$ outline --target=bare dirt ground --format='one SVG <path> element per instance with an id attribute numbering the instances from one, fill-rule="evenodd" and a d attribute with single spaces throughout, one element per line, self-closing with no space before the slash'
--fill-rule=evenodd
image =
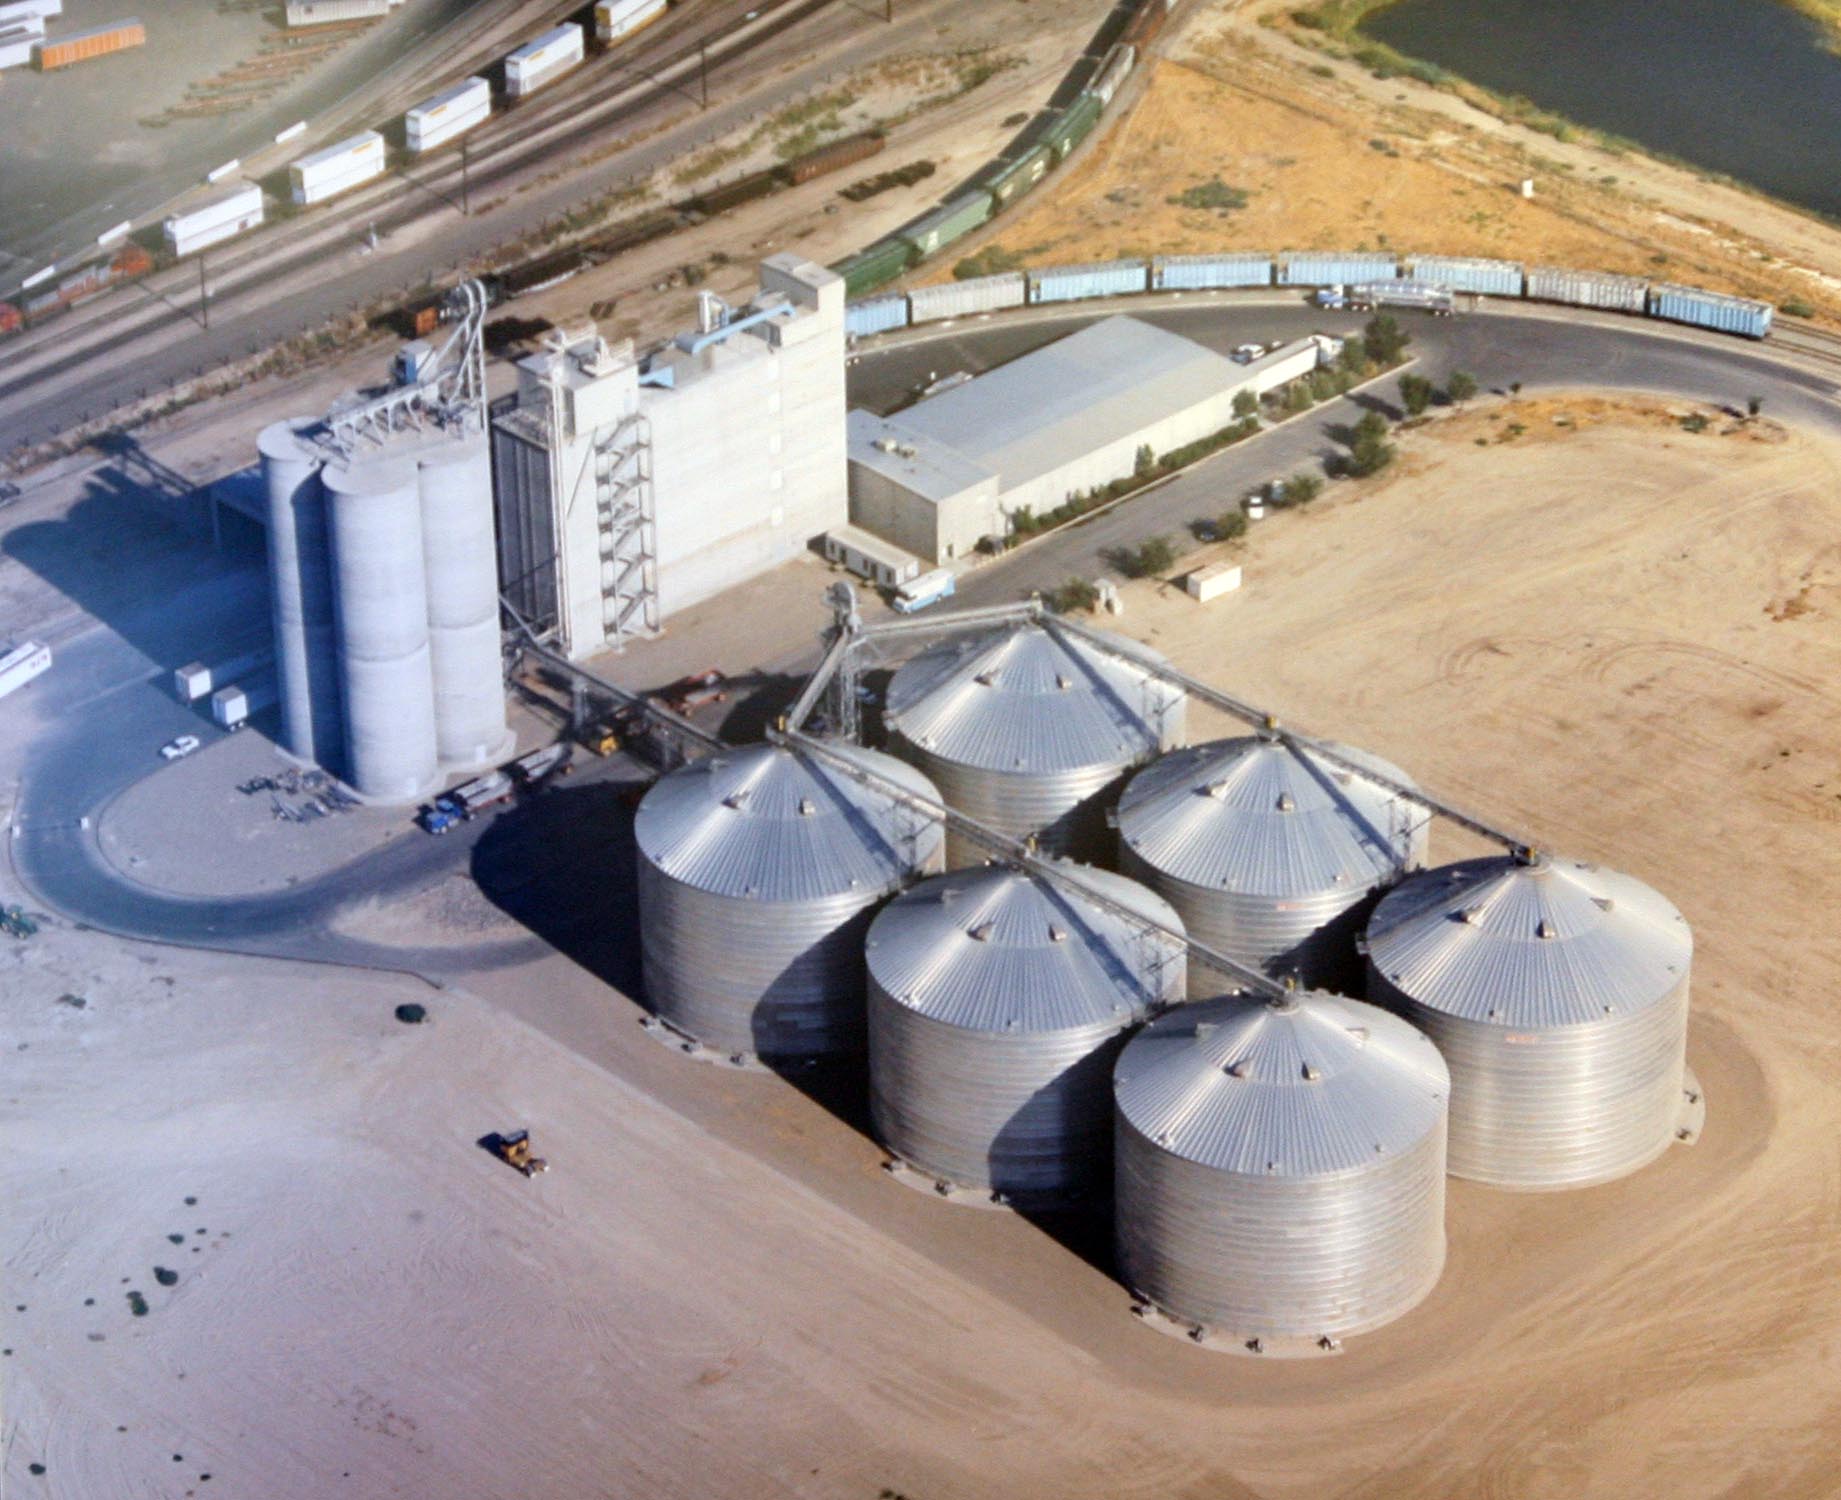
<path id="1" fill-rule="evenodd" d="M 1841 947 L 1825 918 L 1841 878 L 1841 774 L 1833 739 L 1841 664 L 1841 449 L 1765 423 L 1684 430 L 1679 409 L 1561 395 L 1452 416 L 1407 435 L 1395 473 L 1263 522 L 1244 548 L 1246 588 L 1204 608 L 1157 582 L 1129 585 L 1123 626 L 1208 678 L 1402 763 L 1429 785 L 1564 851 L 1602 859 L 1656 883 L 1686 911 L 1698 935 L 1690 1057 L 1710 1100 L 1705 1136 L 1624 1182 L 1575 1194 L 1515 1196 L 1452 1183 L 1448 1272 L 1422 1308 L 1334 1359 L 1282 1364 L 1204 1353 L 1138 1326 L 1118 1285 L 1070 1246 L 1012 1215 L 954 1211 L 885 1180 L 874 1145 L 787 1081 L 692 1065 L 638 1035 L 632 1002 L 558 959 L 494 978 L 491 1004 L 401 981 L 118 944 L 56 924 L 26 945 L 0 938 L 0 999 L 11 1058 L 0 1110 L 18 1149 L 3 1167 L 8 1495 L 549 1496 L 1121 1496 L 1827 1496 L 1841 1411 L 1841 1103 L 1834 1084 Z M 555 1171 L 527 1183 L 473 1144 L 483 1132 L 530 1124 Z M 468 926 L 487 914 L 444 894 L 428 918 Z M 403 999 L 430 1003 L 433 1025 L 404 1028 L 389 1013 Z"/>
<path id="2" fill-rule="evenodd" d="M 1841 230 L 1759 195 L 1630 153 L 1554 138 L 1498 119 L 1456 97 L 1406 78 L 1376 80 L 1353 62 L 1328 58 L 1257 22 L 1283 6 L 1197 6 L 1169 39 L 1133 107 L 1115 115 L 1096 143 L 1050 193 L 1039 194 L 966 249 L 996 244 L 1031 264 L 1230 249 L 1392 248 L 1404 253 L 1473 255 L 1594 268 L 1703 285 L 1778 302 L 1800 298 L 1830 318 L 1841 309 Z M 1214 178 L 1249 195 L 1245 208 L 1227 211 L 1186 207 L 1172 199 Z M 951 257 L 919 277 L 938 281 L 951 276 Z M 1534 199 L 1518 196 L 1524 178 L 1536 182 Z"/>

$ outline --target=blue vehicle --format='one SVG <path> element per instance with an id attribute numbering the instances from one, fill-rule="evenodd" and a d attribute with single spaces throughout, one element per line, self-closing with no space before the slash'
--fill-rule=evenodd
<path id="1" fill-rule="evenodd" d="M 896 611 L 906 614 L 915 612 L 954 595 L 957 580 L 951 569 L 941 568 L 921 575 L 899 586 L 895 591 L 892 606 Z"/>

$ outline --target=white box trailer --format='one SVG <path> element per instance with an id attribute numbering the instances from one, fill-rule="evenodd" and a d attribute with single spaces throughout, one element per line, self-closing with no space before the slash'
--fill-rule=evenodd
<path id="1" fill-rule="evenodd" d="M 1224 594 L 1238 589 L 1242 581 L 1242 570 L 1239 564 L 1217 563 L 1191 571 L 1185 578 L 1185 591 L 1198 602 L 1207 603 Z"/>
<path id="2" fill-rule="evenodd" d="M 42 34 L 46 18 L 62 15 L 62 0 L 6 0 L 0 6 L 0 28 L 23 24 L 35 25 Z"/>
<path id="3" fill-rule="evenodd" d="M 397 0 L 289 0 L 284 13 L 287 28 L 311 27 L 316 25 L 345 24 L 384 17 Z"/>
<path id="4" fill-rule="evenodd" d="M 895 588 L 918 577 L 922 568 L 920 559 L 896 545 L 857 526 L 846 522 L 825 534 L 822 545 L 825 557 L 872 583 L 887 588 Z"/>
<path id="5" fill-rule="evenodd" d="M 581 25 L 565 22 L 509 54 L 505 62 L 507 95 L 514 100 L 526 97 L 581 63 L 585 58 L 584 35 Z"/>
<path id="6" fill-rule="evenodd" d="M 163 224 L 168 247 L 175 256 L 183 257 L 231 238 L 261 225 L 264 220 L 264 197 L 260 187 L 252 184 L 187 212 L 168 217 Z"/>
<path id="7" fill-rule="evenodd" d="M 374 131 L 367 131 L 303 157 L 289 165 L 292 200 L 304 206 L 321 202 L 381 175 L 385 169 L 384 137 Z"/>
<path id="8" fill-rule="evenodd" d="M 490 86 L 486 78 L 474 76 L 409 109 L 404 116 L 407 149 L 413 153 L 426 152 L 455 139 L 490 116 L 492 106 Z"/>
<path id="9" fill-rule="evenodd" d="M 667 0 L 599 0 L 594 9 L 594 20 L 597 40 L 604 45 L 638 30 L 664 13 L 667 7 Z"/>
<path id="10" fill-rule="evenodd" d="M 52 662 L 52 654 L 49 647 L 41 643 L 27 641 L 7 649 L 0 656 L 0 697 L 4 697 L 48 670 Z"/>
<path id="11" fill-rule="evenodd" d="M 33 19 L 0 25 L 0 69 L 25 66 L 32 62 L 35 50 L 45 40 L 45 31 L 42 22 Z"/>

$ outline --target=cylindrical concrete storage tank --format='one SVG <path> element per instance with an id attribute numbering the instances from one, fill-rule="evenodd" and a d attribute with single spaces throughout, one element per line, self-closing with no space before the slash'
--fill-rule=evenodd
<path id="1" fill-rule="evenodd" d="M 897 1159 L 949 1186 L 982 1189 L 1023 1207 L 1102 1196 L 1110 1186 L 1111 1067 L 1129 1029 L 1184 994 L 1186 950 L 1178 941 L 1106 909 L 1078 890 L 1009 866 L 993 865 L 925 880 L 885 907 L 870 926 L 867 943 L 871 1105 L 877 1135 Z M 1166 902 L 1137 883 L 1089 867 L 1070 866 L 1070 872 L 1120 906 L 1180 933 L 1180 920 Z"/>
<path id="2" fill-rule="evenodd" d="M 1123 778 L 1132 768 L 1183 741 L 1185 697 L 1181 691 L 1117 658 L 1035 623 L 940 642 L 901 667 L 890 682 L 883 714 L 894 751 L 918 766 L 936 783 L 952 808 L 1019 839 L 1035 835 L 1043 852 L 1110 864 L 1113 851 L 1105 816 Z M 981 849 L 949 834 L 947 860 L 953 867 L 979 863 L 985 856 Z M 1158 653 L 1120 638 L 1121 648 L 1159 663 Z"/>
<path id="3" fill-rule="evenodd" d="M 500 644 L 498 578 L 489 456 L 484 434 L 473 432 L 438 444 L 417 456 L 437 753 L 443 769 L 454 771 L 474 769 L 500 760 L 512 746 L 507 725 Z"/>
<path id="4" fill-rule="evenodd" d="M 802 1057 L 862 1050 L 865 1039 L 863 940 L 876 905 L 913 878 L 940 868 L 943 826 L 811 756 L 771 745 L 712 754 L 666 775 L 648 792 L 637 811 L 638 887 L 644 976 L 650 1006 L 670 1026 L 714 1050 L 739 1055 Z M 855 747 L 837 746 L 882 778 L 937 803 L 939 794 L 923 776 L 890 757 Z"/>
<path id="5" fill-rule="evenodd" d="M 1533 1190 L 1584 1186 L 1616 1179 L 1652 1161 L 1672 1142 L 1682 1119 L 1692 937 L 1687 922 L 1666 899 L 1635 878 L 1571 860 L 1504 855 L 1427 870 L 1405 881 L 1376 908 L 1367 932 L 1370 998 L 1405 1015 L 1434 1039 L 1451 1067 L 1450 1171 L 1498 1187 Z"/>
<path id="6" fill-rule="evenodd" d="M 322 474 L 329 514 L 345 737 L 345 777 L 361 797 L 387 802 L 416 800 L 439 781 L 417 465 L 410 458 L 384 456 L 327 465 Z"/>
<path id="7" fill-rule="evenodd" d="M 1443 1267 L 1448 1072 L 1426 1035 L 1378 1007 L 1321 992 L 1301 992 L 1277 1002 L 1239 996 L 1192 1002 L 1153 1021 L 1124 1048 L 1116 1068 L 1116 1236 L 1122 1278 L 1135 1294 L 1198 1337 L 1216 1337 L 1263 1353 L 1330 1344 L 1398 1318 L 1430 1293 Z"/>
<path id="8" fill-rule="evenodd" d="M 268 556 L 272 617 L 284 747 L 297 758 L 342 773 L 343 729 L 326 503 L 320 475 L 325 455 L 303 435 L 317 424 L 303 419 L 275 422 L 262 430 L 257 442 L 266 494 Z"/>
<path id="9" fill-rule="evenodd" d="M 1313 987 L 1356 993 L 1362 976 L 1356 942 L 1376 894 L 1425 861 L 1428 816 L 1424 808 L 1278 737 L 1261 735 L 1216 741 L 1168 754 L 1134 777 L 1122 793 L 1117 814 L 1122 870 L 1158 890 L 1180 912 L 1191 936 L 1254 968 Z M 1403 772 L 1376 757 L 1337 747 L 1345 755 L 1396 781 L 1407 781 Z"/>

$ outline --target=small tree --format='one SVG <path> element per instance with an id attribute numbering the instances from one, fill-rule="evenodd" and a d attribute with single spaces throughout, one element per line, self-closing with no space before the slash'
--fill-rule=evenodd
<path id="1" fill-rule="evenodd" d="M 1167 535 L 1159 535 L 1147 539 L 1135 549 L 1124 549 L 1116 558 L 1117 565 L 1128 577 L 1141 578 L 1159 574 L 1173 566 L 1180 554 L 1180 550 L 1175 540 Z"/>
<path id="2" fill-rule="evenodd" d="M 1287 504 L 1307 505 L 1321 494 L 1323 482 L 1318 475 L 1308 472 L 1301 472 L 1284 481 L 1283 491 Z"/>
<path id="3" fill-rule="evenodd" d="M 1449 378 L 1447 385 L 1447 395 L 1452 402 L 1461 406 L 1477 394 L 1478 384 L 1473 376 L 1463 371 L 1455 371 Z"/>
<path id="4" fill-rule="evenodd" d="M 1255 416 L 1258 410 L 1258 399 L 1251 390 L 1243 389 L 1235 395 L 1232 405 L 1233 415 L 1242 419 Z"/>
<path id="5" fill-rule="evenodd" d="M 1395 455 L 1394 445 L 1370 433 L 1359 436 L 1353 447 L 1345 469 L 1352 477 L 1361 478 L 1377 474 L 1391 463 Z"/>
<path id="6" fill-rule="evenodd" d="M 1244 536 L 1248 527 L 1248 522 L 1243 510 L 1236 508 L 1224 513 L 1212 523 L 1216 539 L 1223 541 L 1234 541 Z"/>
<path id="7" fill-rule="evenodd" d="M 1093 610 L 1098 603 L 1099 591 L 1093 581 L 1077 576 L 1073 576 L 1047 594 L 1047 601 L 1051 609 L 1060 614 L 1072 613 L 1077 610 Z"/>
<path id="8" fill-rule="evenodd" d="M 1423 415 L 1431 402 L 1434 389 L 1431 380 L 1419 375 L 1410 373 L 1400 376 L 1399 390 L 1402 403 L 1409 416 L 1416 417 Z"/>
<path id="9" fill-rule="evenodd" d="M 1146 442 L 1136 449 L 1133 472 L 1136 477 L 1146 478 L 1153 474 L 1157 466 L 1156 458 L 1152 446 Z"/>
<path id="10" fill-rule="evenodd" d="M 1390 314 L 1380 314 L 1369 320 L 1364 329 L 1362 343 L 1369 358 L 1378 364 L 1392 364 L 1400 359 L 1410 342 L 1410 337 Z"/>
<path id="11" fill-rule="evenodd" d="M 1522 383 L 1519 381 L 1510 382 L 1509 389 L 1511 396 L 1518 397 L 1522 389 Z"/>
<path id="12" fill-rule="evenodd" d="M 1388 427 L 1386 420 L 1380 413 L 1370 410 L 1361 417 L 1354 429 L 1354 441 L 1358 444 L 1363 441 L 1378 441 L 1386 438 Z"/>
<path id="13" fill-rule="evenodd" d="M 1752 395 L 1747 401 L 1747 413 L 1750 418 L 1755 419 L 1760 415 L 1764 404 L 1764 398 L 1760 395 Z"/>

